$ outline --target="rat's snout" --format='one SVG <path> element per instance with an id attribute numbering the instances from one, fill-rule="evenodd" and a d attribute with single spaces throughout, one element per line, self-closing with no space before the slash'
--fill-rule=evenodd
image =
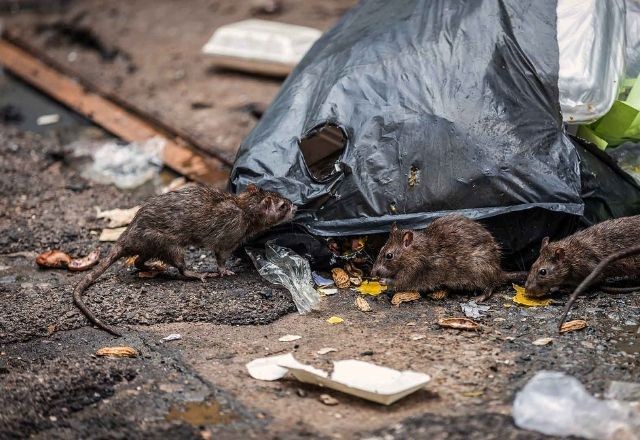
<path id="1" fill-rule="evenodd" d="M 540 286 L 536 281 L 528 278 L 525 284 L 525 296 L 530 297 L 540 297 L 545 295 L 545 289 Z"/>
<path id="2" fill-rule="evenodd" d="M 373 268 L 371 272 L 371 277 L 382 278 L 387 277 L 389 274 L 387 269 L 382 265 L 378 263 L 376 263 Z"/>

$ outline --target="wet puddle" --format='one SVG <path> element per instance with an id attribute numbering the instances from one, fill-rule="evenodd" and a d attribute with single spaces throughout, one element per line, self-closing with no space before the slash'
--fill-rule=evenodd
<path id="1" fill-rule="evenodd" d="M 183 421 L 195 426 L 228 424 L 233 421 L 236 416 L 232 413 L 228 413 L 222 410 L 219 402 L 211 401 L 195 402 L 186 403 L 184 406 L 171 408 L 169 412 L 166 416 L 166 421 Z"/>
<path id="2" fill-rule="evenodd" d="M 618 341 L 615 347 L 619 350 L 629 354 L 640 354 L 640 325 L 632 325 L 630 326 L 624 326 L 623 331 L 619 334 Z"/>

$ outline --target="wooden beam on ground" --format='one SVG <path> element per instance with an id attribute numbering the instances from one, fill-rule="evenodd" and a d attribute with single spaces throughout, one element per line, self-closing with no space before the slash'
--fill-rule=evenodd
<path id="1" fill-rule="evenodd" d="M 155 137 L 161 137 L 166 140 L 163 156 L 164 163 L 173 170 L 196 181 L 222 186 L 226 185 L 229 174 L 228 167 L 216 158 L 199 153 L 187 147 L 187 142 L 179 138 L 170 136 L 145 118 L 126 109 L 94 91 L 88 89 L 75 80 L 59 72 L 21 48 L 4 39 L 0 39 L 0 64 L 10 72 L 56 100 L 76 111 L 118 137 L 129 142 L 142 141 Z"/>

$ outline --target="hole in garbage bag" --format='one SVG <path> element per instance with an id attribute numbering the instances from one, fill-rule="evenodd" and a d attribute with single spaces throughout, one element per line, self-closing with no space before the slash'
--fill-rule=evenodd
<path id="1" fill-rule="evenodd" d="M 342 155 L 346 146 L 347 138 L 344 132 L 341 128 L 334 124 L 327 123 L 317 127 L 310 131 L 299 143 L 299 147 L 308 168 L 313 178 L 317 180 L 324 180 L 336 172 L 335 165 Z"/>

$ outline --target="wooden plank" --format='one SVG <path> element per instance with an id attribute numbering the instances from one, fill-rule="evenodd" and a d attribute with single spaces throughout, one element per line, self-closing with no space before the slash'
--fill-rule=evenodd
<path id="1" fill-rule="evenodd" d="M 165 164 L 177 172 L 197 181 L 214 184 L 220 186 L 225 185 L 230 172 L 218 159 L 198 153 L 188 148 L 177 138 L 171 138 L 143 118 L 125 109 L 95 92 L 88 90 L 76 81 L 62 74 L 5 39 L 0 39 L 0 63 L 9 71 L 53 98 L 88 118 L 116 136 L 130 142 L 147 140 L 153 137 L 162 137 L 166 141 L 163 158 Z"/>

